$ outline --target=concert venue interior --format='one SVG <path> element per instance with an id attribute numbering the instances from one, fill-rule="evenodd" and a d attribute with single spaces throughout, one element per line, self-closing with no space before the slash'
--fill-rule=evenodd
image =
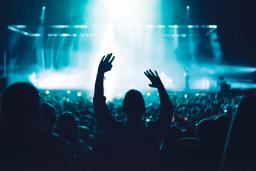
<path id="1" fill-rule="evenodd" d="M 29 82 L 38 89 L 43 100 L 52 104 L 56 109 L 57 116 L 66 111 L 70 111 L 81 120 L 81 128 L 89 129 L 88 137 L 91 138 L 89 143 L 93 148 L 93 139 L 96 135 L 93 112 L 93 95 L 98 66 L 103 56 L 113 52 L 115 57 L 112 70 L 106 73 L 104 89 L 107 100 L 112 106 L 111 110 L 115 113 L 121 112 L 122 99 L 130 88 L 141 91 L 145 99 L 147 113 L 158 111 L 156 104 L 160 104 L 157 91 L 148 86 L 149 81 L 143 72 L 149 69 L 156 70 L 160 77 L 175 107 L 174 114 L 177 118 L 173 119 L 187 137 L 199 138 L 192 133 L 199 121 L 213 115 L 216 110 L 208 106 L 216 104 L 215 98 L 220 94 L 229 97 L 222 106 L 218 109 L 217 114 L 235 112 L 246 90 L 256 91 L 256 38 L 255 27 L 256 7 L 253 0 L 97 0 L 1 0 L 0 14 L 0 92 L 2 92 L 10 85 L 17 82 Z M 157 116 L 145 114 L 144 121 L 149 122 L 157 120 Z M 123 115 L 115 114 L 117 119 L 122 120 Z"/>
<path id="2" fill-rule="evenodd" d="M 208 2 L 167 0 L 142 0 L 138 1 L 132 0 L 125 2 L 118 0 L 84 0 L 77 1 L 65 0 L 61 2 L 57 1 L 29 1 L 17 2 L 13 0 L 4 3 L 1 10 L 2 14 L 1 43 L 1 76 L 8 78 L 8 83 L 20 81 L 29 81 L 41 89 L 81 89 L 92 90 L 94 83 L 97 64 L 103 54 L 113 52 L 117 56 L 115 72 L 107 81 L 107 87 L 115 86 L 115 92 L 109 92 L 110 97 L 122 93 L 131 88 L 148 89 L 145 85 L 146 80 L 141 72 L 150 67 L 159 71 L 167 88 L 180 91 L 184 89 L 184 74 L 190 74 L 190 85 L 191 89 L 215 91 L 218 87 L 218 76 L 223 76 L 230 83 L 233 88 L 243 88 L 254 87 L 252 73 L 256 71 L 255 62 L 253 24 L 250 23 L 251 12 L 254 12 L 250 4 L 244 2 L 244 8 L 239 7 L 239 1 L 212 1 Z M 136 73 L 137 77 L 132 76 Z"/>

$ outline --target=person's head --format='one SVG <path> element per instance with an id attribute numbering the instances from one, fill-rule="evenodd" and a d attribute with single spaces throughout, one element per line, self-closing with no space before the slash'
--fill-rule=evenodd
<path id="1" fill-rule="evenodd" d="M 145 111 L 145 104 L 143 96 L 139 91 L 132 89 L 133 90 L 129 90 L 126 94 L 123 101 L 123 112 L 127 114 L 128 120 L 141 120 L 142 116 L 142 115 Z"/>
<path id="2" fill-rule="evenodd" d="M 65 139 L 70 140 L 68 141 L 73 141 L 78 139 L 78 133 L 79 129 L 76 118 L 71 112 L 64 112 L 63 114 L 58 117 L 55 132 Z"/>
<path id="3" fill-rule="evenodd" d="M 40 118 L 39 120 L 41 128 L 45 131 L 51 133 L 53 130 L 55 126 L 57 118 L 56 117 L 56 113 L 55 109 L 51 104 L 47 103 L 42 103 L 40 109 Z"/>
<path id="4" fill-rule="evenodd" d="M 240 130 L 239 131 L 239 132 L 243 132 L 246 134 L 253 134 L 255 129 L 256 115 L 255 116 L 256 102 L 256 98 L 252 96 L 249 96 L 247 97 L 241 101 L 237 110 L 233 124 L 234 129 Z"/>
<path id="5" fill-rule="evenodd" d="M 214 139 L 213 135 L 212 135 L 215 130 L 214 129 L 214 124 L 212 119 L 208 118 L 201 120 L 196 126 L 196 131 L 197 135 L 201 141 L 204 145 L 209 145 L 213 143 L 214 143 Z"/>
<path id="6" fill-rule="evenodd" d="M 20 82 L 13 84 L 6 89 L 3 93 L 1 99 L 2 104 L 1 107 L 1 111 L 4 124 L 6 124 L 10 126 L 12 125 L 21 126 L 27 126 L 34 125 L 37 119 L 41 102 L 40 103 L 40 98 L 38 90 L 32 85 L 28 83 Z"/>

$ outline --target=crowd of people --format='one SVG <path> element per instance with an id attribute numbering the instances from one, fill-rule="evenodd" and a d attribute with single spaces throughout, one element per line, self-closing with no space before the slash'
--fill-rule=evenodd
<path id="1" fill-rule="evenodd" d="M 107 103 L 104 94 L 104 74 L 112 70 L 112 64 L 115 58 L 111 53 L 102 58 L 98 67 L 93 98 L 84 92 L 78 95 L 47 93 L 37 90 L 32 84 L 20 82 L 9 86 L 1 95 L 0 136 L 0 170 L 76 170 L 168 170 L 181 171 L 186 170 L 229 171 L 233 170 L 246 171 L 255 170 L 254 144 L 255 140 L 253 132 L 255 120 L 254 110 L 256 103 L 256 99 L 252 93 L 227 96 L 219 93 L 194 92 L 190 93 L 182 92 L 177 93 L 166 90 L 157 71 L 148 70 L 144 72 L 149 81 L 149 85 L 154 91 L 145 94 L 133 89 L 128 91 L 123 99 L 117 98 Z"/>

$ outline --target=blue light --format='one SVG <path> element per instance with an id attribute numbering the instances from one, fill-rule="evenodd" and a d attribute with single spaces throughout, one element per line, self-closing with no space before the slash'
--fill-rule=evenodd
<path id="1" fill-rule="evenodd" d="M 190 8 L 190 6 L 186 6 L 187 10 L 191 9 Z"/>
<path id="2" fill-rule="evenodd" d="M 51 91 L 47 90 L 46 89 L 45 94 L 49 95 L 47 94 L 50 94 L 50 92 Z"/>
<path id="3" fill-rule="evenodd" d="M 215 29 L 219 28 L 218 27 L 217 25 L 208 25 L 208 28 Z"/>

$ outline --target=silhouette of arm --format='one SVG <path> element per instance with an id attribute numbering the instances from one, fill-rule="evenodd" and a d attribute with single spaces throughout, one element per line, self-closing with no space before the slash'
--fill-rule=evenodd
<path id="1" fill-rule="evenodd" d="M 171 122 L 173 115 L 173 106 L 170 100 L 167 92 L 157 72 L 155 70 L 155 73 L 150 70 L 148 70 L 143 73 L 148 77 L 148 78 L 151 82 L 152 83 L 148 85 L 153 88 L 157 88 L 160 98 L 160 112 L 158 122 L 158 126 L 160 129 L 161 133 L 162 133 L 167 130 L 169 125 Z"/>
<path id="2" fill-rule="evenodd" d="M 95 86 L 94 96 L 93 100 L 94 110 L 97 122 L 101 128 L 102 127 L 105 130 L 111 128 L 116 122 L 114 118 L 112 117 L 111 113 L 108 108 L 106 103 L 106 99 L 104 95 L 104 74 L 109 71 L 110 71 L 112 67 L 112 63 L 115 57 L 112 57 L 112 54 L 108 54 L 108 55 L 103 57 L 100 62 L 98 69 Z"/>

